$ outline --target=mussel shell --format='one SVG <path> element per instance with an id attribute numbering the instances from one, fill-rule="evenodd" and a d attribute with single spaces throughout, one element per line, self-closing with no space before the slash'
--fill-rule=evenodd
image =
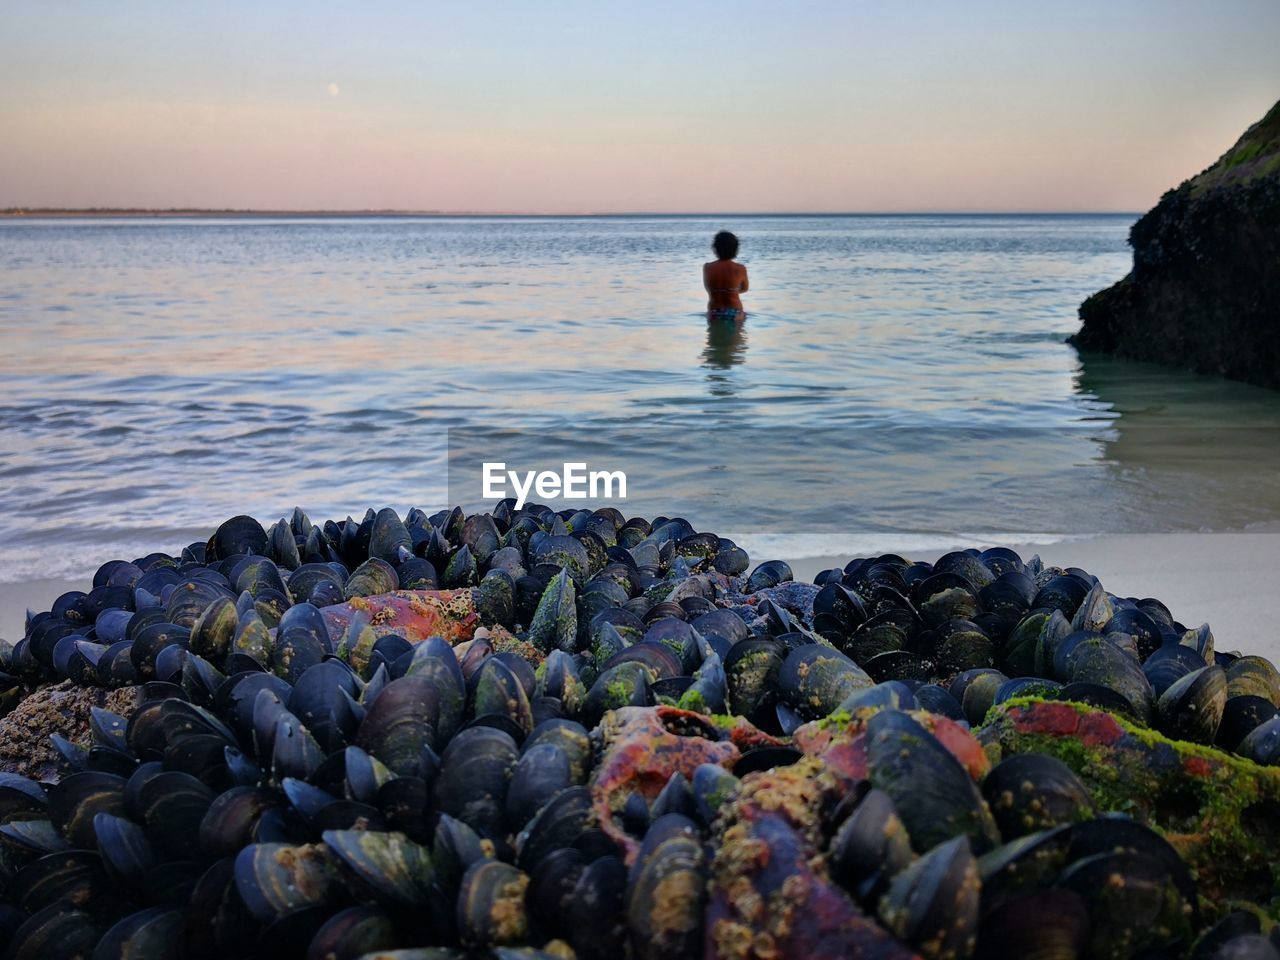
<path id="1" fill-rule="evenodd" d="M 1082 578 L 1068 573 L 1053 577 L 1041 587 L 1032 602 L 1033 607 L 1045 607 L 1060 611 L 1068 618 L 1072 618 L 1086 597 L 1092 586 Z"/>
<path id="2" fill-rule="evenodd" d="M 1167 946 L 1185 936 L 1188 922 L 1182 898 L 1165 866 L 1156 858 L 1134 849 L 1090 854 L 1074 861 L 1061 873 L 1058 886 L 1076 893 L 1084 900 L 1090 919 L 1090 956 L 1127 956 L 1147 946 Z"/>
<path id="3" fill-rule="evenodd" d="M 93 952 L 93 960 L 124 960 L 135 957 L 145 957 L 149 960 L 175 960 L 182 955 L 179 935 L 185 926 L 185 916 L 180 910 L 163 907 L 151 907 L 124 917 L 107 930 Z"/>
<path id="4" fill-rule="evenodd" d="M 992 582 L 980 588 L 978 595 L 981 606 L 985 611 L 998 613 L 1015 621 L 1019 620 L 1029 608 L 1035 594 L 1034 586 L 1031 580 L 1023 574 L 1004 574 Z"/>
<path id="5" fill-rule="evenodd" d="M 524 902 L 529 879 L 527 875 L 511 865 L 495 860 L 482 860 L 469 867 L 462 879 L 457 902 L 457 924 L 463 944 L 488 946 L 519 943 L 528 935 L 529 921 Z"/>
<path id="6" fill-rule="evenodd" d="M 413 776 L 399 776 L 388 781 L 380 787 L 374 799 L 376 806 L 380 810 L 389 830 L 403 833 L 416 842 L 424 843 L 430 841 L 431 813 L 430 802 L 431 784 L 425 778 Z"/>
<path id="7" fill-rule="evenodd" d="M 736 775 L 718 764 L 706 763 L 699 765 L 694 771 L 690 784 L 690 790 L 693 797 L 695 814 L 704 826 L 710 829 L 723 805 L 731 801 L 736 795 L 741 785 Z"/>
<path id="8" fill-rule="evenodd" d="M 206 810 L 197 829 L 197 835 L 202 852 L 211 857 L 233 856 L 243 847 L 253 842 L 258 823 L 265 811 L 278 805 L 277 795 L 270 791 L 243 785 L 233 787 L 214 798 Z"/>
<path id="9" fill-rule="evenodd" d="M 701 637 L 689 622 L 672 617 L 663 617 L 656 620 L 650 620 L 642 642 L 655 642 L 667 647 L 678 660 L 680 673 L 692 673 L 701 661 Z"/>
<path id="10" fill-rule="evenodd" d="M 1099 583 L 1094 582 L 1072 618 L 1072 630 L 1103 633 L 1105 625 L 1112 619 L 1115 611 L 1109 596 Z"/>
<path id="11" fill-rule="evenodd" d="M 112 774 L 96 771 L 85 771 L 67 776 L 50 787 L 48 793 L 48 815 L 51 822 L 77 848 L 86 850 L 95 848 L 94 817 L 99 813 L 123 815 L 125 778 Z"/>
<path id="12" fill-rule="evenodd" d="M 104 866 L 113 879 L 128 886 L 139 886 L 150 871 L 159 861 L 159 856 L 143 827 L 123 817 L 100 812 L 94 819 L 96 846 Z"/>
<path id="13" fill-rule="evenodd" d="M 878 683 L 894 680 L 901 681 L 927 681 L 933 676 L 935 669 L 933 662 L 920 654 L 907 650 L 894 650 L 878 654 L 860 664 L 869 676 Z"/>
<path id="14" fill-rule="evenodd" d="M 329 564 L 317 562 L 308 562 L 291 572 L 288 578 L 287 586 L 295 604 L 311 602 L 311 597 L 319 586 L 327 584 L 336 589 L 340 601 L 342 597 L 342 590 L 346 580 L 345 569 L 342 575 Z"/>
<path id="15" fill-rule="evenodd" d="M 435 787 L 436 806 L 439 810 L 470 825 L 483 836 L 499 836 L 503 833 L 506 793 L 518 759 L 518 751 L 514 740 L 506 733 L 489 727 L 475 726 L 461 731 L 449 744 L 442 757 L 442 765 Z"/>
<path id="16" fill-rule="evenodd" d="M 569 760 L 571 777 L 574 784 L 585 784 L 592 767 L 593 747 L 589 731 L 576 721 L 560 718 L 555 718 L 540 723 L 522 745 L 522 753 L 527 753 L 539 744 L 548 743 L 556 745 Z"/>
<path id="17" fill-rule="evenodd" d="M 221 583 L 203 577 L 187 579 L 176 584 L 173 588 L 165 605 L 166 621 L 190 630 L 201 618 L 207 608 L 221 598 L 234 599 L 234 593 Z"/>
<path id="18" fill-rule="evenodd" d="M 670 678 L 682 675 L 685 668 L 680 658 L 664 643 L 647 639 L 631 645 L 616 653 L 600 664 L 600 669 L 602 673 L 620 664 L 633 662 L 641 664 L 656 678 Z"/>
<path id="19" fill-rule="evenodd" d="M 447 742 L 460 721 L 465 704 L 464 695 L 458 685 L 460 674 L 453 685 L 443 684 L 440 679 L 444 674 L 425 672 L 399 678 L 388 683 L 372 704 L 358 730 L 355 743 L 380 760 L 396 773 L 415 776 L 419 771 L 423 743 L 438 751 Z"/>
<path id="20" fill-rule="evenodd" d="M 1155 696 L 1159 697 L 1176 681 L 1187 674 L 1203 668 L 1206 664 L 1203 658 L 1193 650 L 1175 643 L 1163 645 L 1155 650 L 1143 664 L 1143 671 L 1152 687 Z"/>
<path id="21" fill-rule="evenodd" d="M 475 717 L 498 716 L 508 719 L 520 733 L 518 739 L 522 740 L 533 728 L 532 710 L 526 689 L 511 667 L 496 657 L 487 658 L 474 676 L 473 710 Z"/>
<path id="22" fill-rule="evenodd" d="M 699 616 L 690 623 L 691 627 L 704 637 L 720 636 L 732 644 L 751 636 L 750 629 L 742 618 L 731 610 L 719 609 Z"/>
<path id="23" fill-rule="evenodd" d="M 329 917 L 311 939 L 305 960 L 355 960 L 363 956 L 393 949 L 397 943 L 395 926 L 390 916 L 378 906 L 353 906 L 340 911 Z"/>
<path id="24" fill-rule="evenodd" d="M 285 711 L 276 721 L 271 739 L 270 766 L 272 780 L 278 783 L 288 776 L 303 779 L 310 777 L 319 767 L 325 758 L 324 751 L 304 725 L 295 717 Z"/>
<path id="25" fill-rule="evenodd" d="M 962 576 L 978 590 L 993 581 L 996 576 L 976 551 L 959 550 L 945 554 L 935 561 L 933 567 L 935 573 L 952 573 Z"/>
<path id="26" fill-rule="evenodd" d="M 716 554 L 712 561 L 713 566 L 716 571 L 726 576 L 739 576 L 748 569 L 750 561 L 749 556 L 746 551 L 739 547 L 735 546 L 722 549 Z"/>
<path id="27" fill-rule="evenodd" d="M 586 787 L 574 786 L 560 790 L 531 818 L 516 840 L 517 853 L 516 865 L 526 871 L 533 871 L 543 859 L 557 849 L 573 844 L 584 832 L 591 812 L 591 793 Z"/>
<path id="28" fill-rule="evenodd" d="M 369 556 L 377 558 L 391 564 L 398 563 L 400 548 L 412 553 L 413 541 L 407 528 L 395 510 L 389 507 L 383 507 L 375 516 L 370 531 L 370 539 L 368 549 Z"/>
<path id="29" fill-rule="evenodd" d="M 546 658 L 541 666 L 535 696 L 548 696 L 556 698 L 568 713 L 576 713 L 581 706 L 587 691 L 583 683 L 576 664 L 572 656 L 560 650 L 553 650 Z"/>
<path id="30" fill-rule="evenodd" d="M 572 847 L 564 847 L 552 851 L 531 871 L 527 900 L 529 914 L 538 931 L 546 935 L 566 937 L 570 932 L 568 919 L 574 892 L 585 866 L 585 857 L 581 851 Z"/>
<path id="31" fill-rule="evenodd" d="M 264 689 L 273 692 L 282 703 L 290 697 L 291 688 L 287 682 L 275 675 L 258 671 L 246 671 L 230 675 L 216 691 L 214 703 L 214 713 L 227 721 L 230 727 L 247 742 L 254 736 L 253 718 L 257 696 Z"/>
<path id="32" fill-rule="evenodd" d="M 777 683 L 780 694 L 788 704 L 803 716 L 814 718 L 824 717 L 836 709 L 851 695 L 874 685 L 872 679 L 851 659 L 834 648 L 819 644 L 807 644 L 789 652 L 779 669 Z"/>
<path id="33" fill-rule="evenodd" d="M 172 623 L 165 622 L 152 624 L 143 628 L 134 636 L 130 649 L 130 658 L 138 677 L 144 680 L 150 680 L 156 678 L 156 657 L 164 647 L 175 644 L 185 647 L 189 644 L 189 628 Z"/>
<path id="34" fill-rule="evenodd" d="M 357 567 L 343 586 L 343 598 L 349 601 L 355 598 L 373 596 L 392 592 L 399 588 L 399 579 L 394 568 L 384 560 L 371 556 Z"/>
<path id="35" fill-rule="evenodd" d="M 397 905 L 407 907 L 420 906 L 429 900 L 433 878 L 430 851 L 400 833 L 382 833 L 363 830 L 330 830 L 323 833 L 323 842 L 360 882 L 379 897 Z"/>
<path id="36" fill-rule="evenodd" d="M 109 911 L 116 903 L 111 882 L 96 851 L 76 849 L 59 851 L 42 855 L 24 865 L 11 879 L 18 904 L 27 912 L 36 912 L 59 901 L 91 905 L 96 909 Z"/>
<path id="37" fill-rule="evenodd" d="M 1148 723 L 1153 714 L 1154 697 L 1151 685 L 1136 659 L 1104 638 L 1089 638 L 1078 643 L 1068 657 L 1069 679 L 1071 683 L 1090 683 L 1103 686 L 1121 695 L 1130 704 L 1130 713 L 1144 723 Z"/>
<path id="38" fill-rule="evenodd" d="M 995 703 L 1000 690 L 1008 680 L 1004 674 L 994 670 L 983 670 L 966 688 L 961 701 L 966 720 L 975 728 L 982 725 L 990 709 Z"/>
<path id="39" fill-rule="evenodd" d="M 260 921 L 268 923 L 292 911 L 326 903 L 338 892 L 337 869 L 329 847 L 318 845 L 296 846 L 275 842 L 254 844 L 243 848 L 234 860 L 235 885 L 241 899 L 251 914 Z"/>
<path id="40" fill-rule="evenodd" d="M 323 661 L 309 668 L 299 676 L 293 685 L 287 701 L 288 708 L 308 729 L 327 754 L 339 749 L 354 736 L 359 721 L 353 713 L 348 698 L 358 696 L 360 684 L 349 668 L 340 661 L 330 659 Z"/>
<path id="41" fill-rule="evenodd" d="M 1237 747 L 1235 751 L 1261 765 L 1280 766 L 1280 715 L 1260 724 L 1244 737 Z"/>
<path id="42" fill-rule="evenodd" d="M 577 619 L 575 582 L 568 569 L 562 569 L 550 580 L 542 594 L 531 620 L 528 632 L 528 641 L 544 652 L 557 649 L 573 652 L 577 644 Z"/>
<path id="43" fill-rule="evenodd" d="M 611 667 L 599 675 L 587 693 L 581 713 L 583 721 L 593 726 L 610 710 L 628 706 L 648 706 L 652 701 L 651 683 L 655 676 L 653 670 L 640 660 L 628 660 Z"/>
<path id="44" fill-rule="evenodd" d="M 776 586 L 781 583 L 792 581 L 794 576 L 790 566 L 786 562 L 779 560 L 770 560 L 759 564 L 751 574 L 747 582 L 747 592 L 752 593 L 768 588 Z"/>
<path id="45" fill-rule="evenodd" d="M 1162 731 L 1175 739 L 1204 744 L 1213 744 L 1227 703 L 1227 672 L 1218 666 L 1207 666 L 1182 677 L 1169 686 L 1158 702 L 1157 709 Z"/>
<path id="46" fill-rule="evenodd" d="M 727 679 L 730 706 L 733 712 L 752 718 L 759 717 L 772 707 L 778 696 L 778 676 L 782 667 L 784 652 L 782 646 L 775 640 L 760 638 L 749 638 L 734 643 L 723 663 Z"/>
<path id="47" fill-rule="evenodd" d="M 646 960 L 697 955 L 702 947 L 704 902 L 706 897 L 702 842 L 694 824 L 677 813 L 654 822 L 640 849 L 630 873 L 625 906 L 632 956 Z"/>
<path id="48" fill-rule="evenodd" d="M 36 820 L 18 820 L 0 824 L 0 839 L 22 854 L 41 854 L 52 853 L 70 849 L 70 845 L 49 820 Z"/>
<path id="49" fill-rule="evenodd" d="M 919 601 L 919 614 L 924 625 L 929 628 L 935 628 L 949 620 L 956 619 L 972 620 L 982 609 L 977 596 L 977 588 L 963 576 L 949 572 L 936 573 L 917 584 L 913 592 Z"/>
<path id="50" fill-rule="evenodd" d="M 236 631 L 238 619 L 233 598 L 228 594 L 216 598 L 207 605 L 192 625 L 190 636 L 190 648 L 198 655 L 220 663 L 227 653 Z"/>
<path id="51" fill-rule="evenodd" d="M 867 724 L 867 753 L 872 785 L 888 794 L 907 829 L 915 851 L 925 851 L 961 833 L 968 834 L 976 849 L 984 852 L 999 841 L 999 833 L 983 798 L 960 762 L 927 731 L 908 715 L 897 710 L 885 710 L 872 716 Z"/>
<path id="52" fill-rule="evenodd" d="M 286 589 L 284 579 L 274 561 L 267 557 L 248 556 L 238 562 L 228 576 L 236 593 L 248 592 L 257 600 L 261 591 L 268 590 L 283 593 Z"/>
<path id="53" fill-rule="evenodd" d="M 522 753 L 515 767 L 506 797 L 506 810 L 507 822 L 518 829 L 557 793 L 573 784 L 573 774 L 569 757 L 556 743 L 543 742 Z"/>
<path id="54" fill-rule="evenodd" d="M 1072 770 L 1056 758 L 1043 754 L 1028 753 L 1009 756 L 992 769 L 982 783 L 982 791 L 1003 836 L 1007 840 L 1092 816 L 1092 801 L 1086 787 Z"/>
<path id="55" fill-rule="evenodd" d="M 221 524 L 211 537 L 206 546 L 206 559 L 210 562 L 241 554 L 263 556 L 267 555 L 269 542 L 266 532 L 258 521 L 251 517 L 240 515 L 229 519 Z"/>
<path id="56" fill-rule="evenodd" d="M 64 901 L 53 903 L 31 914 L 11 935 L 5 957 L 14 960 L 51 960 L 55 958 L 80 958 L 89 957 L 103 930 L 101 921 L 70 903 Z"/>
<path id="57" fill-rule="evenodd" d="M 1161 646 L 1163 636 L 1159 626 L 1148 614 L 1138 606 L 1117 606 L 1113 615 L 1101 629 L 1104 634 L 1119 632 L 1133 637 L 1137 644 L 1140 656 L 1144 661 L 1152 653 Z"/>
<path id="58" fill-rule="evenodd" d="M 590 551 L 583 541 L 568 534 L 566 528 L 556 529 L 560 521 L 556 520 L 552 525 L 550 534 L 535 534 L 530 538 L 527 551 L 531 568 L 540 566 L 565 571 L 579 585 L 583 584 L 593 571 Z"/>
<path id="59" fill-rule="evenodd" d="M 831 640 L 838 641 L 847 636 L 869 618 L 869 613 L 858 595 L 836 580 L 824 585 L 815 597 L 813 603 L 813 626 L 816 631 Z"/>
<path id="60" fill-rule="evenodd" d="M 933 656 L 939 671 L 945 675 L 980 668 L 991 668 L 995 662 L 996 645 L 987 632 L 970 620 L 954 618 L 937 625 Z"/>
<path id="61" fill-rule="evenodd" d="M 446 589 L 458 589 L 475 586 L 479 579 L 479 568 L 476 558 L 468 545 L 463 544 L 453 553 L 443 571 L 442 582 Z"/>
<path id="62" fill-rule="evenodd" d="M 890 881 L 913 860 L 910 840 L 889 796 L 881 790 L 871 789 L 862 798 L 852 812 L 840 825 L 832 839 L 830 850 L 830 867 L 833 877 L 862 902 L 872 902 L 884 892 Z"/>
<path id="63" fill-rule="evenodd" d="M 1227 669 L 1229 696 L 1251 695 L 1265 698 L 1280 709 L 1280 672 L 1271 662 L 1260 656 L 1242 656 L 1233 661 Z"/>
<path id="64" fill-rule="evenodd" d="M 150 778 L 142 785 L 140 797 L 142 816 L 150 836 L 170 857 L 179 858 L 189 853 L 194 838 L 198 837 L 201 824 L 215 796 L 212 790 L 192 775 L 178 771 L 167 770 Z"/>
<path id="65" fill-rule="evenodd" d="M 968 957 L 974 952 L 978 933 L 980 881 L 978 868 L 966 836 L 957 836 L 931 849 L 894 878 L 887 893 L 881 898 L 879 912 L 881 919 L 897 936 L 920 949 L 923 954 L 931 958 Z"/>
<path id="66" fill-rule="evenodd" d="M 1052 959 L 1086 957 L 1090 923 L 1083 898 L 1070 890 L 1046 889 L 1029 891 L 1004 900 L 989 909 L 984 909 L 979 935 L 977 958 L 981 960 L 1003 960 L 1007 957 Z"/>
<path id="67" fill-rule="evenodd" d="M 1238 752 L 1237 748 L 1246 736 L 1263 723 L 1277 715 L 1277 708 L 1268 700 L 1262 697 L 1247 695 L 1237 695 L 1229 698 L 1225 703 L 1222 718 L 1216 737 L 1216 744 L 1224 749 Z"/>
<path id="68" fill-rule="evenodd" d="M 577 956 L 583 960 L 605 960 L 623 955 L 624 943 L 625 915 L 623 911 L 627 872 L 620 859 L 611 855 L 604 855 L 590 862 L 582 871 L 570 900 L 567 937 Z"/>

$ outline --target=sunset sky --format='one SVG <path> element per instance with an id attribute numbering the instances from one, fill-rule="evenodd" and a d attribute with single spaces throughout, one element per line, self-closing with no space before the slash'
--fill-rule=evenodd
<path id="1" fill-rule="evenodd" d="M 397 209 L 494 212 L 763 211 L 1144 210 L 1166 189 L 1210 163 L 1280 96 L 1280 3 L 1275 0 L 1001 0 L 874 2 L 529 2 L 221 3 L 0 0 L 0 206 L 111 206 L 300 209 Z"/>

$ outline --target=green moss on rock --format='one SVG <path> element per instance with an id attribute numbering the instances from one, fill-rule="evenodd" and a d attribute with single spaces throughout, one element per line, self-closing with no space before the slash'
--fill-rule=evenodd
<path id="1" fill-rule="evenodd" d="M 989 714 L 978 738 L 997 755 L 1036 752 L 1057 756 L 1081 777 L 1100 811 L 1122 812 L 1160 831 L 1181 854 L 1195 874 L 1203 897 L 1212 909 L 1219 910 L 1233 899 L 1267 902 L 1280 882 L 1280 862 L 1274 854 L 1280 843 L 1280 768 L 1264 767 L 1207 746 L 1177 741 L 1087 705 L 1025 698 L 1002 703 Z"/>

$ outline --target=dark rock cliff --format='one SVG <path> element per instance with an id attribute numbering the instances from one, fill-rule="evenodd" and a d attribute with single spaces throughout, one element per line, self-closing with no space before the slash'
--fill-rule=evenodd
<path id="1" fill-rule="evenodd" d="M 1163 363 L 1280 389 L 1280 101 L 1213 165 L 1164 195 L 1156 206 L 1133 225 L 1129 239 L 1134 251 L 1133 270 L 1119 283 L 1088 298 L 1079 310 L 1083 328 L 1070 340 L 1079 348 Z"/>

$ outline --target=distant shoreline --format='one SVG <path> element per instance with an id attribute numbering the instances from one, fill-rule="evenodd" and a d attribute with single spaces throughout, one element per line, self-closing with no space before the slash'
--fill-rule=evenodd
<path id="1" fill-rule="evenodd" d="M 125 218 L 148 219 L 186 218 L 197 219 L 252 219 L 275 218 L 306 219 L 347 219 L 362 218 L 412 219 L 421 218 L 445 219 L 454 218 L 605 219 L 670 218 L 693 219 L 716 218 L 764 218 L 929 217 L 1000 217 L 1023 216 L 1054 217 L 1139 217 L 1141 211 L 895 211 L 801 212 L 626 212 L 609 213 L 593 212 L 570 213 L 377 210 L 304 210 L 99 208 L 11 208 L 0 209 L 0 220 Z"/>

